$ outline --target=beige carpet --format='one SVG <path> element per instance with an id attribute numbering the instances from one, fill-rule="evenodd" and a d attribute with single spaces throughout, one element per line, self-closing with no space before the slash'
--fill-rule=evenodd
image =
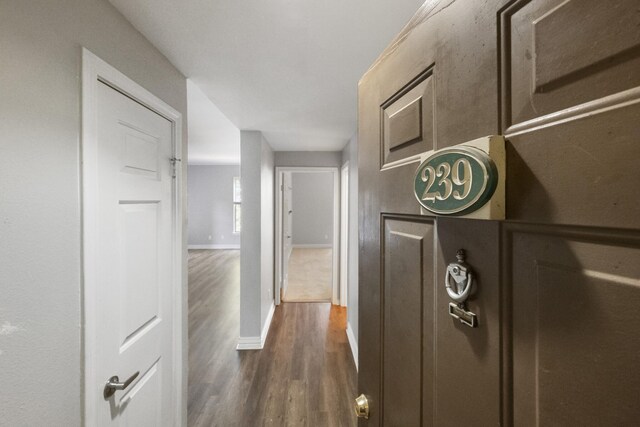
<path id="1" fill-rule="evenodd" d="M 301 302 L 330 301 L 332 294 L 332 249 L 293 248 L 289 261 L 289 278 L 287 290 L 283 296 L 283 301 L 290 302 Z"/>

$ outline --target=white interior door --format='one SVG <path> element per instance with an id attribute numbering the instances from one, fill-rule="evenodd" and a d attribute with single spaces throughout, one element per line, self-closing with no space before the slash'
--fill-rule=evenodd
<path id="1" fill-rule="evenodd" d="M 289 261 L 292 250 L 292 241 L 293 237 L 292 232 L 293 208 L 292 203 L 292 176 L 291 172 L 283 172 L 282 180 L 283 190 L 283 212 L 282 210 L 283 225 L 282 229 L 283 233 L 282 239 L 283 243 L 282 266 L 282 285 L 283 293 L 286 292 L 288 283 Z"/>
<path id="2" fill-rule="evenodd" d="M 95 387 L 97 424 L 101 426 L 160 426 L 173 424 L 175 419 L 172 389 L 177 387 L 172 377 L 173 361 L 172 295 L 173 267 L 172 227 L 174 211 L 172 197 L 172 124 L 168 120 L 101 82 L 96 87 L 97 110 L 97 180 L 92 198 L 97 205 L 96 242 L 90 242 L 95 252 L 96 337 L 95 344 Z M 125 389 L 116 391 L 111 397 L 105 398 L 103 393 L 107 380 L 116 375 L 122 383 L 136 373 L 140 373 Z"/>

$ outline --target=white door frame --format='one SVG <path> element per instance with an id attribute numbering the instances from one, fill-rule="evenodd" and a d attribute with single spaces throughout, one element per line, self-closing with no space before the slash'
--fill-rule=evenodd
<path id="1" fill-rule="evenodd" d="M 348 258 L 348 254 L 349 212 L 349 163 L 347 160 L 341 168 L 341 175 L 340 184 L 341 188 L 340 195 L 340 305 L 346 308 L 348 299 L 348 271 L 349 267 Z"/>
<path id="2" fill-rule="evenodd" d="M 275 295 L 276 305 L 280 305 L 281 301 L 283 247 L 282 236 L 282 226 L 283 214 L 282 210 L 283 196 L 282 187 L 283 183 L 282 172 L 305 172 L 310 173 L 331 172 L 333 176 L 334 203 L 332 257 L 332 304 L 340 304 L 339 285 L 339 253 L 338 246 L 340 232 L 339 219 L 339 194 L 340 190 L 339 179 L 339 171 L 337 167 L 276 167 L 276 228 L 275 269 L 276 276 L 275 291 Z"/>
<path id="3" fill-rule="evenodd" d="M 133 81 L 85 48 L 82 48 L 82 138 L 81 142 L 82 208 L 82 271 L 83 303 L 84 391 L 84 425 L 90 426 L 97 425 L 96 413 L 98 397 L 94 393 L 96 383 L 105 379 L 95 377 L 97 359 L 96 350 L 96 307 L 101 302 L 96 300 L 96 250 L 92 245 L 97 235 L 96 208 L 98 159 L 97 154 L 97 87 L 101 81 L 172 122 L 173 144 L 173 155 L 178 159 L 183 159 L 182 140 L 182 115 L 177 111 Z M 183 275 L 183 261 L 185 257 L 185 250 L 182 240 L 182 222 L 184 207 L 182 195 L 182 173 L 181 162 L 177 160 L 175 178 L 173 184 L 173 221 L 172 240 L 174 251 L 173 264 L 173 355 L 172 384 L 169 389 L 174 393 L 172 400 L 175 405 L 172 412 L 175 416 L 174 425 L 182 425 L 183 397 L 185 386 L 183 372 L 183 349 L 185 345 L 183 333 L 182 309 L 184 280 Z"/>

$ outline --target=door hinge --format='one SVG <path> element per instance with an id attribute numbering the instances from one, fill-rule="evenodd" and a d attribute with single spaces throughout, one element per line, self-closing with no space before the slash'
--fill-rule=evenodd
<path id="1" fill-rule="evenodd" d="M 177 163 L 182 161 L 183 160 L 174 156 L 169 159 L 172 165 L 172 177 L 174 178 L 176 177 Z"/>

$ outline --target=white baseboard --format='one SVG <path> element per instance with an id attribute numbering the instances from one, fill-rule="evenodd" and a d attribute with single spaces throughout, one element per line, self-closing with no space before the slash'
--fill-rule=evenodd
<path id="1" fill-rule="evenodd" d="M 357 371 L 358 369 L 358 345 L 356 340 L 354 334 L 351 324 L 348 322 L 346 331 L 348 339 L 351 349 L 355 364 L 356 368 Z"/>
<path id="2" fill-rule="evenodd" d="M 250 337 L 239 337 L 238 342 L 236 349 L 239 350 L 261 350 L 264 346 L 270 327 L 271 322 L 275 311 L 275 304 L 273 301 L 272 303 L 260 336 Z"/>
<path id="3" fill-rule="evenodd" d="M 208 244 L 204 245 L 188 245 L 188 249 L 240 249 L 240 245 L 238 244 Z"/>
<path id="4" fill-rule="evenodd" d="M 259 335 L 254 337 L 238 337 L 238 343 L 236 349 L 239 350 L 259 350 L 263 348 L 263 344 Z"/>
<path id="5" fill-rule="evenodd" d="M 265 323 L 262 330 L 261 336 L 261 340 L 263 347 L 266 340 L 270 327 L 275 310 L 275 303 L 273 300 L 270 307 L 269 312 L 265 320 Z"/>
<path id="6" fill-rule="evenodd" d="M 292 248 L 331 248 L 334 246 L 331 244 L 294 244 L 293 243 Z"/>

